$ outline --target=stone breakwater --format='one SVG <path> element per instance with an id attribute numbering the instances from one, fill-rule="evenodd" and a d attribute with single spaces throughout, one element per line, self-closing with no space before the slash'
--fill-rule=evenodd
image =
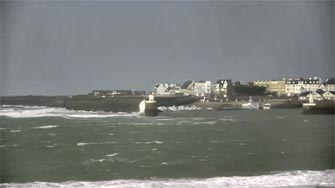
<path id="1" fill-rule="evenodd" d="M 137 112 L 139 103 L 143 100 L 147 98 L 147 96 L 124 96 L 106 97 L 106 98 L 90 96 L 86 95 L 76 96 L 71 97 L 67 96 L 17 96 L 1 97 L 0 103 L 3 105 L 17 105 L 38 106 L 61 107 L 68 109 L 75 110 L 98 111 L 103 111 L 110 112 L 108 111 L 119 112 Z M 208 108 L 220 110 L 229 109 L 242 109 L 242 104 L 247 102 L 247 98 L 243 100 L 235 101 L 213 102 L 200 102 L 199 98 L 195 97 L 185 96 L 156 96 L 155 99 L 157 102 L 157 107 L 162 106 L 168 107 L 170 106 L 193 105 L 202 108 Z M 269 98 L 264 100 L 271 104 L 271 108 L 301 108 L 302 104 L 298 101 L 287 98 Z M 259 99 L 255 99 L 254 101 L 259 101 Z"/>
<path id="2" fill-rule="evenodd" d="M 71 96 L 73 97 L 65 96 L 15 96 L 1 97 L 0 101 L 1 105 L 17 105 L 38 106 L 61 107 L 72 110 L 98 111 L 103 111 L 110 112 L 108 111 L 119 112 L 137 112 L 139 109 L 138 105 L 142 100 L 147 98 L 147 96 L 124 96 L 106 97 L 106 98 L 90 96 L 86 95 L 80 96 Z M 197 97 L 181 96 L 165 97 L 154 97 L 157 102 L 157 106 L 172 106 L 187 105 L 199 100 Z"/>

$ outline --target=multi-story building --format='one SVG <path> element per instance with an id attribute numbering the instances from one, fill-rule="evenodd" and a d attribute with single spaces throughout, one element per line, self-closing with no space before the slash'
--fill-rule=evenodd
<path id="1" fill-rule="evenodd" d="M 233 90 L 234 90 L 232 82 L 230 79 L 221 79 L 219 80 L 213 84 L 213 93 L 215 97 L 223 98 L 227 98 L 233 95 Z"/>
<path id="2" fill-rule="evenodd" d="M 267 92 L 272 93 L 278 95 L 284 95 L 285 93 L 285 81 L 283 80 L 255 80 L 254 82 L 253 80 L 253 85 L 263 87 L 265 87 Z"/>
<path id="3" fill-rule="evenodd" d="M 324 83 L 324 85 L 326 89 L 326 91 L 335 91 L 335 78 L 331 78 L 327 79 Z"/>
<path id="4" fill-rule="evenodd" d="M 304 79 L 303 78 L 297 79 L 289 79 L 285 80 L 285 93 L 289 96 L 300 94 L 300 93 L 308 91 L 315 91 L 319 89 L 321 81 L 321 79 L 317 77 L 312 77 L 314 78 Z"/>
<path id="5" fill-rule="evenodd" d="M 202 81 L 195 82 L 194 85 L 194 89 L 196 96 L 206 96 L 210 95 L 212 91 L 211 86 L 211 81 L 206 81 L 200 80 Z"/>
<path id="6" fill-rule="evenodd" d="M 184 95 L 196 95 L 194 87 L 195 86 L 195 82 L 191 80 L 186 81 L 183 85 L 182 83 L 181 89 L 181 93 Z"/>

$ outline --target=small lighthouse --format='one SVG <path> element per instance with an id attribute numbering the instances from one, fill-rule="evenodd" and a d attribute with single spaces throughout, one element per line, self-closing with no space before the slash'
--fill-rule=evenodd
<path id="1" fill-rule="evenodd" d="M 139 111 L 145 115 L 146 116 L 157 116 L 158 114 L 158 112 L 156 102 L 154 98 L 154 96 L 155 95 L 151 94 L 149 95 L 149 99 L 145 99 L 140 102 L 139 107 Z"/>

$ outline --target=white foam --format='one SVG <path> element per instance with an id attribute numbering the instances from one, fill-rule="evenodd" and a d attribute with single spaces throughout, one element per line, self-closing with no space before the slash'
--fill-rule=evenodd
<path id="1" fill-rule="evenodd" d="M 161 165 L 168 165 L 168 163 L 166 162 L 162 162 Z"/>
<path id="2" fill-rule="evenodd" d="M 165 111 L 169 110 L 170 111 L 175 111 L 190 110 L 199 110 L 203 109 L 194 105 L 192 106 L 186 106 L 180 105 L 182 106 L 171 106 L 169 107 L 161 106 L 157 108 L 158 110 Z"/>
<path id="3" fill-rule="evenodd" d="M 0 145 L 0 148 L 9 147 L 17 147 L 19 145 L 15 144 L 13 145 Z M 1 187 L 1 186 L 0 185 L 0 187 Z"/>
<path id="4" fill-rule="evenodd" d="M 46 145 L 47 148 L 52 148 L 56 146 L 58 146 L 58 144 L 54 144 L 52 145 Z"/>
<path id="5" fill-rule="evenodd" d="M 22 131 L 20 130 L 12 130 L 9 132 L 14 133 L 18 133 Z"/>
<path id="6" fill-rule="evenodd" d="M 163 144 L 163 142 L 161 141 L 147 141 L 149 142 L 145 142 L 145 144 Z"/>
<path id="7" fill-rule="evenodd" d="M 277 119 L 283 119 L 287 117 L 284 115 L 276 115 Z"/>
<path id="8" fill-rule="evenodd" d="M 153 141 L 141 142 L 137 141 L 134 143 L 139 144 L 163 144 L 163 142 L 161 141 Z"/>
<path id="9" fill-rule="evenodd" d="M 3 107 L 5 106 L 1 105 L 0 110 L 0 116 L 5 116 L 13 118 L 22 118 L 43 117 L 54 117 L 75 118 L 95 118 L 116 117 L 126 117 L 139 116 L 140 114 L 136 112 L 132 113 L 128 113 L 122 112 L 124 113 L 103 112 L 89 111 L 77 110 L 79 111 L 72 110 L 68 110 L 64 108 L 58 108 L 39 106 L 18 106 L 16 105 Z"/>
<path id="10" fill-rule="evenodd" d="M 85 142 L 81 143 L 77 143 L 77 146 L 94 145 L 98 145 L 111 144 L 116 144 L 116 142 L 90 142 L 86 143 Z"/>
<path id="11" fill-rule="evenodd" d="M 166 118 L 160 118 L 156 120 L 163 121 L 171 121 L 176 119 Z"/>
<path id="12" fill-rule="evenodd" d="M 87 165 L 92 165 L 94 163 L 101 163 L 107 160 L 103 158 L 100 159 L 91 159 L 88 161 L 83 162 L 82 164 Z"/>
<path id="13" fill-rule="evenodd" d="M 192 178 L 186 179 L 163 179 L 141 180 L 123 180 L 101 181 L 94 181 L 90 182 L 80 181 L 73 181 L 57 183 L 40 182 L 22 183 L 9 183 L 11 184 L 4 183 L 0 184 L 1 187 L 14 188 L 22 187 L 29 188 L 33 188 L 37 187 L 42 188 L 52 187 L 63 188 L 93 188 L 97 187 L 102 188 L 139 188 L 137 187 L 146 188 L 218 188 L 257 188 L 302 187 L 335 187 L 335 170 L 328 170 L 324 171 L 298 171 L 284 172 L 270 175 L 250 176 L 226 177 L 219 177 L 203 179 L 196 179 Z M 102 162 L 106 159 L 93 159 L 89 162 Z M 161 165 L 166 165 L 163 161 Z M 146 167 L 143 164 L 142 167 Z"/>
<path id="14" fill-rule="evenodd" d="M 103 162 L 107 159 L 102 159 L 104 158 L 100 159 L 91 159 L 92 162 Z"/>
<path id="15" fill-rule="evenodd" d="M 221 121 L 235 121 L 232 116 L 226 115 L 228 116 L 223 116 L 225 117 L 218 119 Z"/>
<path id="16" fill-rule="evenodd" d="M 48 125 L 44 126 L 35 127 L 32 129 L 46 129 L 55 128 L 59 126 L 57 125 Z"/>
<path id="17" fill-rule="evenodd" d="M 187 125 L 191 123 L 191 121 L 179 121 L 175 124 L 178 125 L 186 124 Z"/>
<path id="18" fill-rule="evenodd" d="M 108 157 L 113 157 L 119 155 L 119 153 L 115 153 L 106 155 Z"/>
<path id="19" fill-rule="evenodd" d="M 212 125 L 218 123 L 215 121 L 206 121 L 202 122 L 193 122 L 193 125 Z"/>
<path id="20" fill-rule="evenodd" d="M 206 118 L 200 117 L 195 117 L 190 119 L 194 120 L 204 120 Z"/>
<path id="21" fill-rule="evenodd" d="M 148 123 L 144 122 L 136 122 L 132 123 L 124 123 L 127 125 L 153 125 L 153 123 L 147 122 Z M 118 124 L 119 124 L 119 123 L 118 122 Z"/>

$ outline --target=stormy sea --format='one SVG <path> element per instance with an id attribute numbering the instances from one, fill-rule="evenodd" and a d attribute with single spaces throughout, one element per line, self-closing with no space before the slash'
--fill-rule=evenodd
<path id="1" fill-rule="evenodd" d="M 1 180 L 0 187 L 16 188 L 20 187 L 29 188 L 63 187 L 76 188 L 106 187 L 125 188 L 208 188 L 287 187 L 335 187 L 334 152 L 334 115 L 303 115 L 300 109 L 242 110 L 225 110 L 219 111 L 191 106 L 160 108 L 162 112 L 157 117 L 145 117 L 137 112 L 126 113 L 75 111 L 57 108 L 34 106 L 10 106 L 2 105 L 0 111 L 0 156 Z"/>

